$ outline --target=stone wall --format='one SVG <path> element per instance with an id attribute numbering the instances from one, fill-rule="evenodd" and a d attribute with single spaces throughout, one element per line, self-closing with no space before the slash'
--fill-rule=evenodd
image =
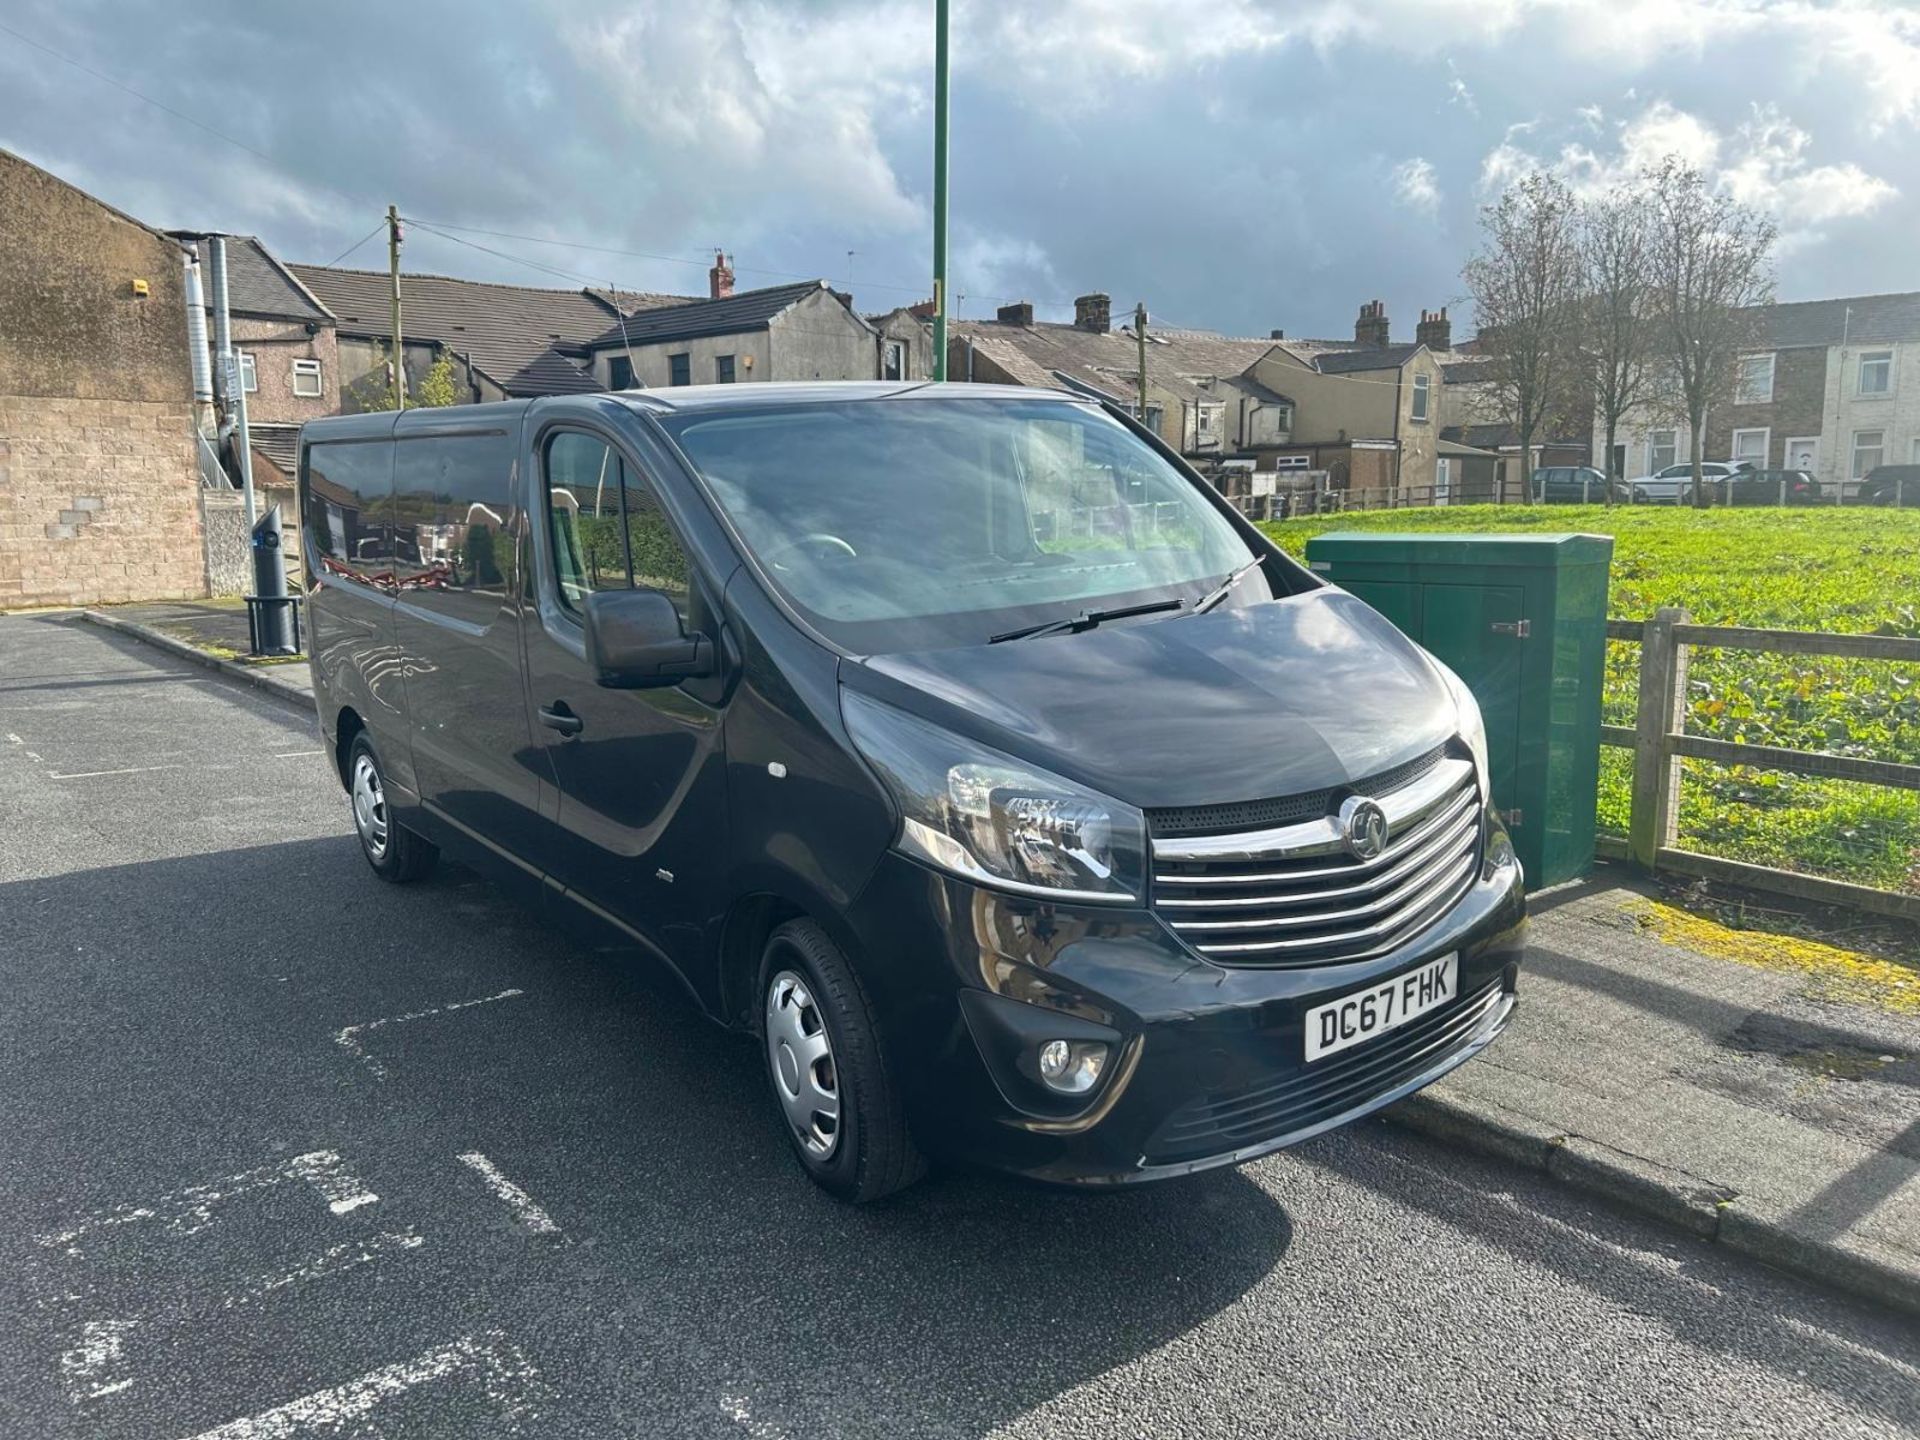
<path id="1" fill-rule="evenodd" d="M 245 520 L 244 497 L 240 492 L 202 489 L 200 499 L 204 528 L 208 592 L 217 596 L 233 596 L 251 593 L 253 588 L 249 528 Z"/>
<path id="2" fill-rule="evenodd" d="M 192 597 L 207 593 L 190 403 L 0 395 L 0 608 Z"/>
<path id="3" fill-rule="evenodd" d="M 172 241 L 11 154 L 0 150 L 0 608 L 203 595 L 206 579 L 195 459 L 182 249 Z"/>

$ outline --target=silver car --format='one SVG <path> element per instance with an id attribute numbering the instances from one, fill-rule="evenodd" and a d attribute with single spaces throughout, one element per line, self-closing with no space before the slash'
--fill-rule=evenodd
<path id="1" fill-rule="evenodd" d="M 1629 481 L 1630 493 L 1633 503 L 1678 503 L 1690 497 L 1693 474 L 1693 462 L 1687 461 L 1668 466 L 1651 475 Z M 1702 462 L 1701 471 L 1704 480 L 1723 479 L 1751 467 L 1744 463 L 1738 465 L 1725 462 Z"/>

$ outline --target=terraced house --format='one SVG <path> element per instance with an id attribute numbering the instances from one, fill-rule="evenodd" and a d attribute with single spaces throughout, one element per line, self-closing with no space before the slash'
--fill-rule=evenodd
<path id="1" fill-rule="evenodd" d="M 1920 463 L 1920 292 L 1774 304 L 1755 311 L 1757 340 L 1740 361 L 1733 396 L 1710 413 L 1700 458 L 1752 462 L 1756 467 L 1800 469 L 1815 475 L 1827 497 L 1850 496 L 1866 474 L 1881 464 Z M 1615 472 L 1629 478 L 1692 459 L 1695 439 L 1684 420 L 1652 412 L 1633 416 L 1620 432 L 1612 459 Z M 1596 434 L 1596 454 L 1605 440 Z"/>

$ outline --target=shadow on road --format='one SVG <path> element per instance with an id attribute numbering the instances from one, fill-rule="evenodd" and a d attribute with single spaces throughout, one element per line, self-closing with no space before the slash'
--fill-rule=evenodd
<path id="1" fill-rule="evenodd" d="M 383 1207 L 422 1209 L 429 1186 L 469 1203 L 452 1156 L 473 1149 L 495 1156 L 561 1223 L 564 1245 L 528 1247 L 504 1210 L 471 1238 L 471 1261 L 448 1270 L 450 1221 L 421 1224 L 434 1243 L 387 1273 L 375 1318 L 413 1346 L 451 1326 L 501 1325 L 524 1344 L 588 1434 L 614 1395 L 625 1426 L 651 1414 L 665 1434 L 737 1402 L 761 1416 L 833 1414 L 874 1434 L 980 1433 L 1194 1329 L 1271 1273 L 1292 1241 L 1289 1216 L 1261 1187 L 1233 1172 L 1116 1195 L 1050 1190 L 974 1173 L 942 1174 L 880 1206 L 850 1210 L 816 1191 L 787 1153 L 752 1044 L 699 1018 L 674 982 L 633 955 L 577 947 L 461 869 L 401 890 L 367 875 L 343 815 L 341 836 L 69 874 L 0 886 L 0 907 L 22 945 L 4 980 L 15 1000 L 0 1019 L 2 1110 L 17 1162 L 0 1203 L 45 1230 L 79 1209 L 131 1200 L 259 1163 L 263 1152 L 331 1148 L 378 1181 Z M 511 989 L 525 993 L 493 1004 L 364 1032 L 380 1073 L 334 1039 L 340 1029 Z M 320 1322 L 330 1301 L 256 1321 L 267 1336 Z M 417 1295 L 408 1276 L 435 1275 Z"/>

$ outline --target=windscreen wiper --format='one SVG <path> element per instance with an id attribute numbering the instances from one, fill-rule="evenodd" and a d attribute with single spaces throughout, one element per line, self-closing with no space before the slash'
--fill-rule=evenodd
<path id="1" fill-rule="evenodd" d="M 1177 598 L 1123 607 L 1085 611 L 1073 616 L 989 636 L 988 644 L 1065 632 L 1078 632 L 1094 628 L 1106 621 L 1183 608 L 1185 602 Z"/>
<path id="2" fill-rule="evenodd" d="M 1212 591 L 1198 601 L 1194 607 L 1194 614 L 1205 613 L 1222 601 L 1244 576 L 1261 564 L 1260 558 L 1256 558 L 1235 570 Z"/>

